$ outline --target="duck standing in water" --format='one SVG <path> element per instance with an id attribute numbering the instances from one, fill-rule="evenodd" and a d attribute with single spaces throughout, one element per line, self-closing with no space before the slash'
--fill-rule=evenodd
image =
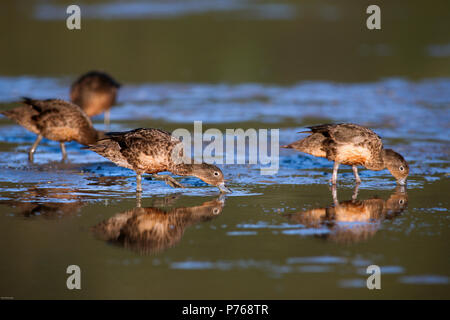
<path id="1" fill-rule="evenodd" d="M 33 156 L 36 149 L 42 138 L 44 137 L 50 140 L 59 141 L 64 161 L 67 157 L 64 142 L 75 141 L 84 145 L 88 145 L 94 143 L 100 138 L 101 134 L 94 128 L 90 119 L 81 108 L 74 104 L 66 101 L 57 99 L 39 100 L 24 98 L 23 104 L 25 105 L 0 113 L 13 120 L 26 129 L 38 135 L 36 140 L 31 148 L 29 152 L 29 160 L 33 162 Z"/>
<path id="2" fill-rule="evenodd" d="M 333 173 L 331 182 L 334 186 L 337 181 L 337 173 L 340 164 L 348 165 L 352 166 L 357 185 L 361 182 L 358 172 L 357 165 L 363 166 L 368 169 L 378 171 L 387 168 L 400 185 L 405 185 L 409 172 L 409 167 L 406 161 L 401 155 L 390 149 L 384 149 L 382 141 L 380 137 L 370 129 L 355 124 L 347 123 L 341 124 L 326 124 L 308 127 L 310 135 L 305 138 L 284 146 L 282 148 L 290 148 L 319 157 L 323 157 L 334 162 Z"/>
<path id="3" fill-rule="evenodd" d="M 97 71 L 91 71 L 83 75 L 72 84 L 70 94 L 71 101 L 81 107 L 86 113 L 90 117 L 100 114 L 104 112 L 104 121 L 105 125 L 109 125 L 110 120 L 110 108 L 115 103 L 117 92 L 121 85 L 109 75 L 105 73 Z"/>
<path id="4" fill-rule="evenodd" d="M 185 158 L 182 142 L 174 137 L 169 133 L 160 129 L 146 128 L 141 128 L 130 131 L 106 133 L 106 138 L 100 140 L 95 144 L 91 145 L 87 148 L 114 162 L 115 164 L 135 171 L 137 175 L 136 181 L 137 185 L 136 192 L 142 192 L 141 180 L 144 173 L 152 174 L 154 178 L 163 180 L 173 187 L 184 187 L 173 178 L 167 175 L 156 175 L 157 173 L 167 171 L 180 176 L 195 176 L 207 183 L 216 186 L 223 192 L 231 192 L 225 185 L 225 181 L 222 171 L 217 167 L 213 165 L 204 163 L 198 164 L 191 164 L 191 159 Z"/>

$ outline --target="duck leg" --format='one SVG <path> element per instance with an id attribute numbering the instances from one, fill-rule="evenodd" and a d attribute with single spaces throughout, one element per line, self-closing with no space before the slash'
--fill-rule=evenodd
<path id="1" fill-rule="evenodd" d="M 62 154 L 62 161 L 65 161 L 67 159 L 67 155 L 64 142 L 60 142 L 60 146 Z"/>
<path id="2" fill-rule="evenodd" d="M 106 110 L 104 113 L 104 124 L 107 130 L 108 128 L 109 130 L 110 122 L 110 110 Z"/>
<path id="3" fill-rule="evenodd" d="M 137 193 L 141 193 L 142 191 L 142 186 L 141 182 L 142 178 L 141 174 L 137 174 L 136 179 L 136 191 Z"/>
<path id="4" fill-rule="evenodd" d="M 33 157 L 37 147 L 41 140 L 42 140 L 43 136 L 39 134 L 37 137 L 37 138 L 34 143 L 30 149 L 29 154 L 29 161 L 33 162 Z"/>
<path id="5" fill-rule="evenodd" d="M 358 169 L 356 165 L 353 165 L 352 167 L 356 182 L 356 184 L 360 184 L 361 182 L 361 180 L 358 173 Z"/>
<path id="6" fill-rule="evenodd" d="M 336 208 L 339 204 L 337 196 L 337 189 L 335 184 L 331 186 L 331 187 L 333 202 Z"/>
<path id="7" fill-rule="evenodd" d="M 333 171 L 332 177 L 330 181 L 332 185 L 336 185 L 337 181 L 337 176 L 338 170 L 340 163 L 338 162 L 334 162 Z"/>
<path id="8" fill-rule="evenodd" d="M 153 173 L 152 178 L 159 180 L 163 180 L 169 185 L 174 188 L 184 188 L 184 186 L 177 181 L 172 177 L 168 175 L 162 175 L 154 174 Z"/>

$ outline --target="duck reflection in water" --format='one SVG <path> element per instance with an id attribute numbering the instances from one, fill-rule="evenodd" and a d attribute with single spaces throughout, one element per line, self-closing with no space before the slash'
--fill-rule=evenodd
<path id="1" fill-rule="evenodd" d="M 332 189 L 333 205 L 323 208 L 317 208 L 289 215 L 289 219 L 294 222 L 302 224 L 309 228 L 328 228 L 329 232 L 318 235 L 326 239 L 340 243 L 354 243 L 363 241 L 373 237 L 380 227 L 381 223 L 384 219 L 391 219 L 402 213 L 406 209 L 408 201 L 408 197 L 404 186 L 398 186 L 388 199 L 384 200 L 377 197 L 364 200 L 357 200 L 358 192 L 358 185 L 355 189 L 351 200 L 339 202 L 337 198 L 337 191 L 334 185 Z"/>
<path id="2" fill-rule="evenodd" d="M 65 216 L 76 215 L 85 204 L 83 197 L 76 193 L 76 190 L 65 188 L 42 188 L 32 187 L 27 189 L 27 191 L 22 193 L 23 198 L 19 199 L 7 200 L 0 201 L 0 204 L 9 206 L 18 210 L 18 211 L 15 215 L 26 217 L 40 216 L 49 219 L 53 219 Z"/>
<path id="3" fill-rule="evenodd" d="M 222 211 L 226 198 L 222 196 L 214 200 L 205 202 L 198 206 L 166 209 L 155 207 L 150 207 L 142 208 L 140 205 L 140 198 L 136 208 L 118 214 L 94 226 L 92 230 L 96 238 L 136 251 L 142 254 L 151 254 L 158 253 L 175 246 L 181 239 L 186 228 L 194 224 L 210 220 L 218 216 Z M 164 204 L 166 205 L 174 199 L 164 198 Z"/>

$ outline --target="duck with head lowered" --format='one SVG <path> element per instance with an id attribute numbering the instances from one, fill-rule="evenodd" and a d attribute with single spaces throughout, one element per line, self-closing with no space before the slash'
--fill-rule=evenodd
<path id="1" fill-rule="evenodd" d="M 203 163 L 196 164 L 189 161 L 178 161 L 185 158 L 182 142 L 167 132 L 163 130 L 151 128 L 141 128 L 130 131 L 106 133 L 106 137 L 87 147 L 87 149 L 91 150 L 110 160 L 117 165 L 130 169 L 136 172 L 137 176 L 136 181 L 137 185 L 136 192 L 142 192 L 141 180 L 144 173 L 152 174 L 154 178 L 164 180 L 170 185 L 174 187 L 184 187 L 173 178 L 167 175 L 156 175 L 160 172 L 168 171 L 181 176 L 194 176 L 211 185 L 218 187 L 221 192 L 231 192 L 225 185 L 225 180 L 222 172 L 218 167 L 211 164 Z"/>
<path id="2" fill-rule="evenodd" d="M 103 136 L 103 133 L 95 129 L 90 119 L 80 107 L 72 103 L 58 99 L 36 100 L 38 99 L 23 98 L 23 105 L 0 113 L 13 120 L 26 129 L 36 134 L 37 137 L 29 152 L 29 160 L 33 161 L 34 154 L 37 147 L 43 137 L 59 142 L 64 160 L 68 157 L 65 148 L 64 142 L 75 141 L 84 145 L 88 145 L 94 143 Z"/>
<path id="3" fill-rule="evenodd" d="M 409 172 L 409 167 L 403 156 L 391 149 L 385 149 L 381 139 L 377 134 L 370 129 L 362 126 L 350 123 L 344 123 L 340 124 L 325 124 L 308 127 L 309 131 L 302 131 L 311 134 L 305 138 L 284 146 L 282 148 L 290 148 L 319 157 L 323 157 L 334 162 L 333 173 L 331 182 L 334 186 L 337 182 L 337 173 L 340 164 L 348 165 L 352 166 L 353 171 L 357 184 L 361 182 L 358 172 L 357 166 L 363 166 L 368 169 L 378 171 L 387 168 L 400 185 L 405 185 Z"/>

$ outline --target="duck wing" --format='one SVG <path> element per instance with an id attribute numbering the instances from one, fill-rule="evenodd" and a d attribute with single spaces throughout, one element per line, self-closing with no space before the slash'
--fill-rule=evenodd
<path id="1" fill-rule="evenodd" d="M 369 168 L 375 166 L 372 164 L 377 164 L 382 163 L 382 154 L 383 144 L 381 138 L 374 132 L 371 129 L 354 124 L 348 123 L 346 124 L 339 124 L 332 126 L 328 129 L 329 138 L 328 139 L 329 148 L 327 154 L 329 158 L 344 164 L 351 165 L 363 165 Z"/>
<path id="2" fill-rule="evenodd" d="M 92 127 L 92 122 L 81 109 L 76 105 L 67 101 L 56 99 L 39 100 L 27 98 L 23 98 L 23 103 L 32 107 L 37 113 L 34 117 L 37 126 L 44 127 L 49 126 L 78 128 L 86 126 Z"/>
<path id="3" fill-rule="evenodd" d="M 362 126 L 350 123 L 340 123 L 338 124 L 326 124 L 308 127 L 313 133 L 320 133 L 325 137 L 332 140 L 328 142 L 334 143 L 338 145 L 347 145 L 366 146 L 371 145 L 374 149 L 382 148 L 382 141 L 380 137 L 374 132 L 370 129 Z"/>

